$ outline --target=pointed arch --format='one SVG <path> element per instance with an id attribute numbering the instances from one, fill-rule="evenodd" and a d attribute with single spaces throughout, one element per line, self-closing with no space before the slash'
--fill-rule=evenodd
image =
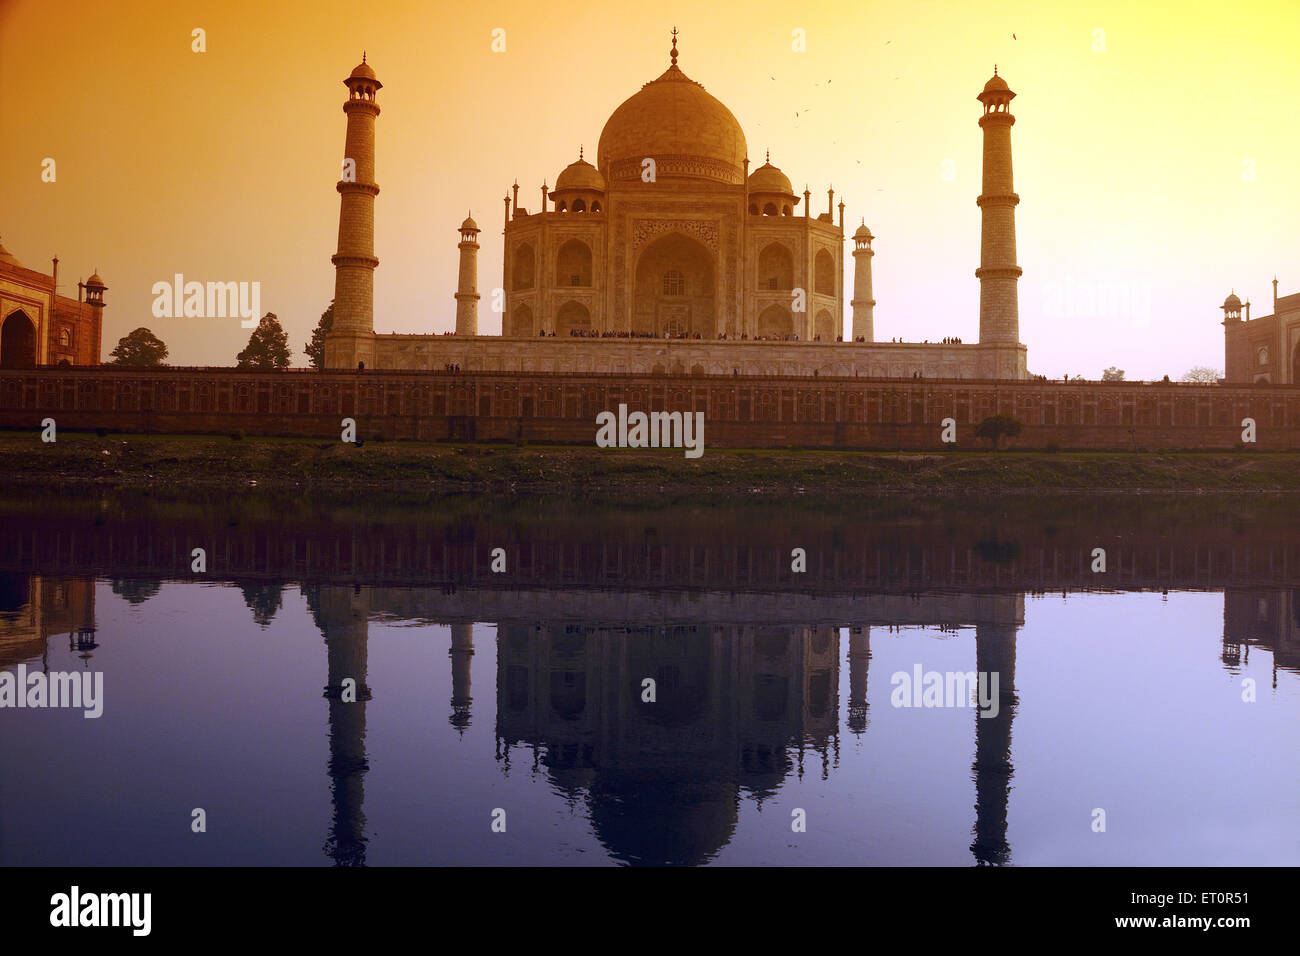
<path id="1" fill-rule="evenodd" d="M 834 296 L 836 288 L 834 259 L 828 251 L 822 249 L 816 254 L 814 266 L 814 289 L 817 294 Z"/>
<path id="2" fill-rule="evenodd" d="M 759 290 L 791 290 L 794 285 L 794 259 L 788 248 L 781 242 L 771 242 L 759 252 L 757 286 Z"/>
<path id="3" fill-rule="evenodd" d="M 556 270 L 555 283 L 557 287 L 588 287 L 592 285 L 592 252 L 587 244 L 577 239 L 570 239 L 562 244 L 556 254 Z"/>
<path id="4" fill-rule="evenodd" d="M 517 290 L 529 289 L 533 287 L 535 279 L 535 259 L 533 247 L 530 243 L 522 242 L 515 246 L 512 256 L 512 289 Z"/>
<path id="5" fill-rule="evenodd" d="M 37 358 L 35 325 L 25 312 L 20 309 L 8 314 L 0 328 L 0 368 L 35 368 Z"/>
<path id="6" fill-rule="evenodd" d="M 574 331 L 587 331 L 591 329 L 590 313 L 586 306 L 576 301 L 569 301 L 560 307 L 556 314 L 555 332 L 557 336 L 568 336 Z"/>

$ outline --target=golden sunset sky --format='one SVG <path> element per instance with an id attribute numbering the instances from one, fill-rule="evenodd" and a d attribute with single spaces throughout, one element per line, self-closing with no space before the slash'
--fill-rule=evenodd
<path id="1" fill-rule="evenodd" d="M 480 225 L 480 329 L 500 332 L 488 297 L 501 282 L 502 199 L 516 177 L 527 209 L 584 145 L 590 160 L 608 114 L 667 67 L 671 27 L 679 28 L 680 67 L 732 110 L 746 131 L 752 168 L 770 156 L 820 213 L 833 183 L 850 231 L 863 216 L 875 235 L 876 338 L 977 340 L 981 107 L 975 98 L 995 65 L 1019 95 L 1013 103 L 1021 330 L 1033 373 L 1095 375 L 1116 364 L 1134 378 L 1176 377 L 1193 365 L 1223 366 L 1222 301 L 1233 287 L 1260 317 L 1270 313 L 1274 273 L 1283 295 L 1300 291 L 1300 4 L 1292 0 L 1241 3 L 825 2 L 502 3 L 146 0 L 125 3 L 0 0 L 0 238 L 25 265 L 45 271 L 58 254 L 61 291 L 76 297 L 76 281 L 97 268 L 108 285 L 103 355 L 130 329 L 147 325 L 170 346 L 172 364 L 231 365 L 249 336 L 236 319 L 154 319 L 151 286 L 180 272 L 190 280 L 262 282 L 262 308 L 281 317 L 298 365 L 311 329 L 332 297 L 346 90 L 342 82 L 365 51 L 384 87 L 377 98 L 376 331 L 439 332 L 454 327 L 458 225 L 470 209 Z M 206 53 L 190 51 L 195 27 L 206 30 Z M 56 160 L 57 182 L 40 180 L 45 157 Z M 506 30 L 506 52 L 491 52 L 492 30 Z M 806 30 L 807 52 L 792 51 L 794 29 Z"/>

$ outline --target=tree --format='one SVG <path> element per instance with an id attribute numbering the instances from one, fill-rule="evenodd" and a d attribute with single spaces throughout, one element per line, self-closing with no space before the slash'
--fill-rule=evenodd
<path id="1" fill-rule="evenodd" d="M 268 312 L 260 321 L 257 327 L 250 336 L 248 344 L 237 356 L 237 367 L 250 369 L 277 370 L 287 368 L 290 360 L 290 352 L 287 342 L 287 334 L 281 326 L 275 314 Z"/>
<path id="2" fill-rule="evenodd" d="M 1003 437 L 1016 437 L 1022 432 L 1023 422 L 1013 416 L 1005 414 L 998 414 L 986 418 L 976 426 L 975 432 L 976 438 L 987 439 L 991 441 L 995 450 L 999 450 Z"/>
<path id="3" fill-rule="evenodd" d="M 147 328 L 142 327 L 136 329 L 120 339 L 117 345 L 110 353 L 111 359 L 108 364 L 141 367 L 160 367 L 168 354 L 168 347 Z"/>
<path id="4" fill-rule="evenodd" d="M 163 581 L 150 579 L 112 579 L 111 584 L 111 589 L 113 593 L 123 598 L 133 605 L 139 605 L 160 592 Z"/>
<path id="5" fill-rule="evenodd" d="M 323 312 L 317 325 L 313 331 L 311 339 L 304 347 L 304 351 L 307 356 L 312 367 L 319 370 L 324 369 L 324 357 L 325 338 L 332 328 L 334 317 L 334 303 L 332 300 L 327 309 Z"/>
<path id="6" fill-rule="evenodd" d="M 1111 366 L 1102 373 L 1102 381 L 1123 381 L 1125 377 L 1125 371 L 1116 367 Z"/>
<path id="7" fill-rule="evenodd" d="M 282 586 L 278 584 L 245 584 L 240 586 L 247 606 L 252 611 L 254 622 L 265 629 L 270 624 L 282 605 Z"/>
<path id="8" fill-rule="evenodd" d="M 1209 384 L 1216 384 L 1223 376 L 1223 371 L 1208 367 L 1197 366 L 1190 369 L 1181 377 L 1180 381 L 1185 382 Z"/>

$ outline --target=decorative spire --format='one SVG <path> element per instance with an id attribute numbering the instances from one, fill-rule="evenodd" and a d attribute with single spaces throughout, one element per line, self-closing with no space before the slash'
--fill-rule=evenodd
<path id="1" fill-rule="evenodd" d="M 363 50 L 363 64 L 367 63 L 366 62 L 366 51 Z"/>
<path id="2" fill-rule="evenodd" d="M 579 160 L 580 162 L 584 161 L 583 152 L 583 146 L 580 145 L 580 153 Z"/>
<path id="3" fill-rule="evenodd" d="M 997 70 L 997 66 L 995 63 L 994 68 L 994 74 L 995 78 L 998 75 Z"/>
<path id="4" fill-rule="evenodd" d="M 670 52 L 671 62 L 671 66 L 676 67 L 677 59 L 678 54 L 677 49 L 677 30 L 675 26 L 672 30 L 672 48 Z"/>
<path id="5" fill-rule="evenodd" d="M 766 150 L 766 164 L 770 164 L 770 148 Z"/>

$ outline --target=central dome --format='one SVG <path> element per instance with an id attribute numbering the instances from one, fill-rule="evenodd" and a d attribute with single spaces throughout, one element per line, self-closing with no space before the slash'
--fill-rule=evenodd
<path id="1" fill-rule="evenodd" d="M 673 63 L 661 76 L 645 85 L 616 109 L 605 125 L 598 144 L 598 168 L 607 180 L 640 179 L 645 158 L 655 159 L 657 179 L 661 177 L 701 179 L 735 185 L 743 184 L 747 146 L 742 128 L 730 110 L 677 68 L 674 40 Z"/>

